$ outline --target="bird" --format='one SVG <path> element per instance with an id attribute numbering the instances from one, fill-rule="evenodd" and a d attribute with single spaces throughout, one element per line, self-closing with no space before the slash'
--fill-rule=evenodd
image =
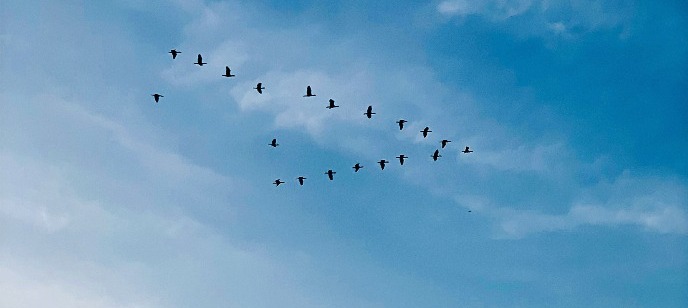
<path id="1" fill-rule="evenodd" d="M 329 105 L 325 108 L 330 109 L 335 108 L 340 106 L 335 105 L 335 101 L 333 99 L 329 99 Z"/>
<path id="2" fill-rule="evenodd" d="M 306 178 L 302 176 L 300 176 L 296 179 L 298 180 L 300 185 L 303 185 L 304 183 L 304 181 Z"/>
<path id="3" fill-rule="evenodd" d="M 400 119 L 400 120 L 395 123 L 398 123 L 400 131 L 401 130 L 402 130 L 404 126 L 404 123 L 409 122 L 403 119 Z"/>
<path id="4" fill-rule="evenodd" d="M 357 163 L 351 168 L 353 168 L 355 172 L 357 172 L 362 168 L 364 167 L 362 166 L 358 163 Z"/>
<path id="5" fill-rule="evenodd" d="M 404 163 L 404 159 L 409 158 L 403 154 L 399 155 L 401 156 L 395 157 L 398 158 L 400 160 L 400 164 L 403 165 Z"/>
<path id="6" fill-rule="evenodd" d="M 390 162 L 383 159 L 379 161 L 378 160 L 378 164 L 380 164 L 382 170 L 384 170 L 386 162 L 387 163 L 388 163 Z"/>
<path id="7" fill-rule="evenodd" d="M 306 97 L 317 96 L 314 94 L 312 94 L 312 91 L 310 86 L 307 86 L 306 93 L 307 94 L 302 97 Z"/>
<path id="8" fill-rule="evenodd" d="M 172 55 L 173 60 L 174 59 L 176 59 L 176 56 L 181 53 L 182 53 L 182 52 L 175 50 L 177 49 L 173 49 L 168 52 Z"/>
<path id="9" fill-rule="evenodd" d="M 281 184 L 286 183 L 280 180 L 281 179 L 276 179 L 273 183 L 274 185 L 279 186 Z"/>
<path id="10" fill-rule="evenodd" d="M 203 62 L 201 54 L 198 54 L 197 61 L 196 63 L 193 63 L 199 65 L 199 66 L 203 66 L 203 65 L 208 63 Z"/>
<path id="11" fill-rule="evenodd" d="M 420 131 L 423 135 L 424 138 L 426 138 L 428 133 L 433 131 L 429 130 L 429 127 L 425 127 L 422 131 Z"/>
<path id="12" fill-rule="evenodd" d="M 468 148 L 470 147 L 468 146 L 466 146 L 464 150 L 461 152 L 465 153 L 469 153 L 474 152 Z"/>
<path id="13" fill-rule="evenodd" d="M 431 156 L 435 162 L 436 161 L 438 161 L 436 160 L 440 157 L 443 157 L 439 154 L 439 150 L 437 148 L 435 151 Z"/>
<path id="14" fill-rule="evenodd" d="M 441 140 L 441 148 L 445 148 L 446 145 L 452 141 L 448 140 L 444 139 L 445 140 Z"/>
<path id="15" fill-rule="evenodd" d="M 326 172 L 324 173 L 328 175 L 329 180 L 333 180 L 333 175 L 337 173 L 335 172 L 334 171 L 330 169 L 331 170 L 329 170 Z"/>
<path id="16" fill-rule="evenodd" d="M 153 96 L 156 103 L 158 103 L 160 98 L 165 96 L 158 94 L 156 93 L 151 95 Z"/>
<path id="17" fill-rule="evenodd" d="M 253 89 L 256 89 L 259 94 L 262 94 L 262 90 L 266 89 L 264 88 L 266 87 L 262 87 L 262 83 L 258 82 L 260 83 L 257 83 L 257 86 Z"/>
<path id="18" fill-rule="evenodd" d="M 272 139 L 271 143 L 267 144 L 273 147 L 275 147 L 279 146 L 279 145 L 276 140 L 277 139 Z"/>
<path id="19" fill-rule="evenodd" d="M 372 112 L 372 106 L 368 106 L 367 111 L 363 114 L 365 115 L 370 119 L 374 113 L 375 114 L 377 113 Z"/>
<path id="20" fill-rule="evenodd" d="M 230 68 L 227 66 L 226 65 L 225 74 L 221 76 L 228 77 L 235 77 L 235 75 L 232 75 L 231 72 Z"/>

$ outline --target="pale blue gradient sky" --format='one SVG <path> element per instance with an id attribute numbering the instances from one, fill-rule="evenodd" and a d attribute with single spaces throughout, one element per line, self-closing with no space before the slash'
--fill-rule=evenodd
<path id="1" fill-rule="evenodd" d="M 503 1 L 311 1 L 7 1 L 0 4 L 0 307 L 666 307 L 688 306 L 688 104 L 688 9 L 682 1 L 511 0 Z M 435 163 L 429 157 L 445 137 L 453 141 Z M 305 85 L 311 85 L 318 97 L 303 99 Z M 362 115 L 369 104 L 378 112 L 370 121 Z M 392 162 L 383 172 L 373 163 L 383 158 Z M 197 53 L 203 53 L 207 66 L 193 66 Z M 401 117 L 410 121 L 401 133 L 394 122 Z M 434 131 L 426 140 L 417 132 L 427 125 Z M 341 108 L 325 110 L 328 98 L 334 98 Z M 237 76 L 231 79 L 221 77 L 227 64 Z M 252 89 L 259 80 L 267 88 L 262 96 Z M 394 157 L 403 153 L 410 157 L 402 168 Z M 174 47 L 183 52 L 175 61 L 166 53 Z M 350 169 L 356 161 L 366 166 L 358 175 Z M 468 156 L 458 152 L 468 144 L 476 151 Z M 299 175 L 309 177 L 302 188 L 294 183 Z M 331 183 L 323 173 L 330 169 L 338 171 Z M 156 105 L 150 95 L 157 92 L 166 96 Z M 275 136 L 281 145 L 276 150 L 267 145 Z M 278 177 L 288 182 L 277 188 L 270 184 Z"/>

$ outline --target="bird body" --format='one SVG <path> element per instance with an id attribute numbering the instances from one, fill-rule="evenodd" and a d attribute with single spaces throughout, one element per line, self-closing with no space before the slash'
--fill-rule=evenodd
<path id="1" fill-rule="evenodd" d="M 380 164 L 381 169 L 384 170 L 386 163 L 388 163 L 390 162 L 383 159 L 379 161 L 378 160 L 378 164 Z"/>
<path id="2" fill-rule="evenodd" d="M 438 158 L 442 156 L 439 154 L 439 150 L 437 148 L 435 151 L 431 156 L 435 162 L 436 161 L 437 161 Z"/>
<path id="3" fill-rule="evenodd" d="M 276 186 L 279 186 L 281 184 L 286 183 L 280 180 L 281 179 L 277 179 L 272 183 Z"/>
<path id="4" fill-rule="evenodd" d="M 308 97 L 317 96 L 314 94 L 312 94 L 312 91 L 310 86 L 307 86 L 306 93 L 307 94 L 302 97 Z"/>
<path id="5" fill-rule="evenodd" d="M 296 179 L 298 180 L 300 185 L 303 185 L 304 183 L 304 181 L 306 178 L 302 176 L 300 176 Z"/>
<path id="6" fill-rule="evenodd" d="M 275 147 L 279 146 L 279 145 L 276 140 L 277 139 L 272 139 L 271 143 L 267 144 L 273 147 Z"/>
<path id="7" fill-rule="evenodd" d="M 357 163 L 351 168 L 353 168 L 355 172 L 357 172 L 362 168 L 364 167 L 362 166 L 358 163 Z"/>
<path id="8" fill-rule="evenodd" d="M 403 154 L 399 155 L 401 156 L 395 157 L 399 159 L 400 163 L 400 165 L 403 165 L 404 164 L 404 160 L 407 158 L 409 158 Z"/>
<path id="9" fill-rule="evenodd" d="M 398 123 L 400 131 L 401 130 L 402 130 L 404 126 L 404 123 L 409 122 L 403 119 L 400 119 L 400 120 L 395 123 Z"/>
<path id="10" fill-rule="evenodd" d="M 448 140 L 445 139 L 441 141 L 441 148 L 445 148 L 446 145 L 452 141 Z"/>
<path id="11" fill-rule="evenodd" d="M 204 66 L 203 65 L 208 63 L 203 62 L 201 54 L 198 54 L 197 58 L 197 62 L 193 63 L 198 65 L 200 66 Z"/>
<path id="12" fill-rule="evenodd" d="M 176 59 L 176 56 L 181 53 L 182 53 L 182 52 L 175 50 L 177 49 L 173 49 L 168 52 L 172 55 L 173 60 L 174 59 Z"/>
<path id="13" fill-rule="evenodd" d="M 225 74 L 221 76 L 228 77 L 235 77 L 235 75 L 231 74 L 231 70 L 227 65 L 226 67 Z"/>
<path id="14" fill-rule="evenodd" d="M 262 83 L 258 82 L 260 83 L 257 83 L 257 86 L 253 89 L 256 89 L 259 94 L 262 94 L 262 90 L 266 89 L 264 88 L 266 87 L 262 87 Z"/>
<path id="15" fill-rule="evenodd" d="M 375 114 L 377 113 L 372 112 L 372 106 L 368 106 L 367 111 L 363 114 L 365 115 L 370 119 L 374 113 Z"/>
<path id="16" fill-rule="evenodd" d="M 430 131 L 431 132 L 433 131 L 429 130 L 429 127 L 425 127 L 422 131 L 420 131 L 422 134 L 425 139 Z"/>
<path id="17" fill-rule="evenodd" d="M 325 108 L 330 109 L 332 109 L 340 106 L 335 105 L 335 101 L 333 99 L 329 99 L 329 105 Z"/>
<path id="18" fill-rule="evenodd" d="M 160 98 L 165 96 L 158 94 L 156 93 L 151 95 L 153 96 L 156 103 L 158 103 Z"/>
<path id="19" fill-rule="evenodd" d="M 470 147 L 468 146 L 466 146 L 464 150 L 461 152 L 465 153 L 469 153 L 474 152 L 468 148 Z"/>
<path id="20" fill-rule="evenodd" d="M 331 170 L 329 170 L 326 172 L 324 173 L 328 175 L 329 180 L 331 180 L 332 182 L 333 178 L 333 175 L 337 173 L 335 172 L 334 171 L 330 169 Z"/>

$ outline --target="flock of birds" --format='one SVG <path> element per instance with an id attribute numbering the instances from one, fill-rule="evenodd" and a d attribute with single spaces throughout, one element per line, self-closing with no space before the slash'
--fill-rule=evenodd
<path id="1" fill-rule="evenodd" d="M 373 110 L 373 106 L 368 106 L 366 110 L 363 114 L 369 119 L 376 114 Z M 207 64 L 203 59 L 201 54 L 198 53 L 197 60 L 194 64 L 201 66 Z M 331 169 L 324 173 L 330 181 L 334 180 L 334 175 L 337 173 Z M 229 66 L 225 66 L 225 74 L 220 75 L 224 77 L 235 77 L 236 75 L 232 74 Z M 436 161 L 441 157 L 439 149 L 436 149 L 430 157 L 435 161 Z M 254 89 L 260 94 L 266 89 L 260 81 Z M 311 86 L 310 85 L 306 87 L 306 94 L 302 97 L 314 97 Z M 419 132 L 422 134 L 423 138 L 427 138 L 428 134 L 432 132 L 427 126 Z M 333 99 L 329 99 L 329 104 L 325 107 L 328 109 L 333 109 L 338 107 Z M 404 124 L 408 122 L 407 120 L 401 119 L 395 122 L 399 125 L 399 130 L 404 130 Z M 168 52 L 172 55 L 172 59 L 174 59 L 183 52 L 173 49 Z M 382 170 L 384 171 L 386 164 L 391 163 L 384 159 L 377 162 Z M 408 157 L 403 154 L 396 157 L 399 161 L 400 165 L 404 165 L 404 162 Z M 451 141 L 451 140 L 444 139 L 439 142 L 443 150 Z M 155 103 L 159 103 L 161 97 L 165 97 L 158 93 L 154 93 L 153 96 Z M 280 146 L 275 137 L 268 145 L 274 148 Z M 308 178 L 300 175 L 297 179 L 299 185 L 304 185 L 304 181 Z M 364 167 L 360 163 L 356 163 L 352 168 L 357 172 Z M 278 178 L 272 183 L 276 186 L 287 183 Z M 460 152 L 467 154 L 473 152 L 468 145 Z"/>

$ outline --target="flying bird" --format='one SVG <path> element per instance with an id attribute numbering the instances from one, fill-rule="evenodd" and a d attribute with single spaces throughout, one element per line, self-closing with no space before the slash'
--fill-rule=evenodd
<path id="1" fill-rule="evenodd" d="M 398 123 L 400 131 L 401 130 L 402 130 L 404 126 L 404 123 L 409 122 L 403 119 L 400 119 L 400 120 L 395 123 Z"/>
<path id="2" fill-rule="evenodd" d="M 423 135 L 424 138 L 426 138 L 429 132 L 433 132 L 430 130 L 429 131 L 429 127 L 425 127 L 422 131 L 420 131 Z"/>
<path id="3" fill-rule="evenodd" d="M 199 66 L 203 66 L 203 65 L 208 63 L 203 62 L 201 54 L 198 54 L 197 61 L 196 63 L 193 63 L 199 65 Z"/>
<path id="4" fill-rule="evenodd" d="M 465 153 L 469 153 L 474 152 L 468 148 L 470 147 L 468 146 L 466 146 L 464 150 L 461 152 Z"/>
<path id="5" fill-rule="evenodd" d="M 327 174 L 329 179 L 329 180 L 333 180 L 333 175 L 337 173 L 335 172 L 334 171 L 330 169 L 331 170 L 329 170 L 324 174 Z"/>
<path id="6" fill-rule="evenodd" d="M 235 75 L 231 74 L 231 71 L 229 67 L 227 66 L 226 65 L 225 74 L 221 76 L 228 77 L 235 77 Z"/>
<path id="7" fill-rule="evenodd" d="M 281 179 L 276 179 L 273 183 L 274 185 L 279 186 L 281 184 L 286 183 L 280 180 Z"/>
<path id="8" fill-rule="evenodd" d="M 379 161 L 376 163 L 380 164 L 382 170 L 384 170 L 386 162 L 387 163 L 389 163 L 389 161 L 387 161 L 383 159 Z"/>
<path id="9" fill-rule="evenodd" d="M 175 50 L 177 49 L 173 49 L 168 52 L 172 55 L 173 60 L 174 59 L 176 59 L 176 56 L 181 53 L 182 53 L 182 52 Z"/>
<path id="10" fill-rule="evenodd" d="M 302 97 L 306 97 L 317 96 L 314 94 L 312 94 L 312 91 L 310 86 L 307 86 L 306 93 L 307 94 Z"/>
<path id="11" fill-rule="evenodd" d="M 443 157 L 439 154 L 439 150 L 437 148 L 435 151 L 431 156 L 435 162 L 436 161 L 438 161 L 436 160 L 440 157 Z"/>
<path id="12" fill-rule="evenodd" d="M 272 139 L 271 143 L 267 144 L 273 147 L 275 147 L 279 146 L 279 145 L 276 140 L 277 139 Z"/>
<path id="13" fill-rule="evenodd" d="M 355 172 L 357 172 L 362 168 L 364 167 L 362 166 L 358 163 L 357 163 L 351 168 L 353 168 Z"/>
<path id="14" fill-rule="evenodd" d="M 340 106 L 335 105 L 335 101 L 333 99 L 329 99 L 329 105 L 325 108 L 330 109 L 335 108 Z"/>
<path id="15" fill-rule="evenodd" d="M 298 180 L 300 185 L 303 185 L 304 183 L 304 181 L 306 178 L 302 176 L 300 176 L 296 179 Z"/>
<path id="16" fill-rule="evenodd" d="M 365 115 L 370 119 L 374 113 L 375 114 L 377 113 L 372 112 L 372 106 L 368 106 L 367 111 L 363 114 Z"/>
<path id="17" fill-rule="evenodd" d="M 165 96 L 155 93 L 157 94 L 152 94 L 152 96 L 153 96 L 156 103 L 158 103 L 160 98 Z"/>
<path id="18" fill-rule="evenodd" d="M 409 158 L 403 154 L 399 155 L 401 156 L 395 157 L 398 158 L 400 160 L 400 164 L 403 165 L 404 163 L 404 159 Z"/>
<path id="19" fill-rule="evenodd" d="M 452 141 L 448 140 L 444 139 L 445 140 L 441 140 L 441 148 L 445 148 L 446 145 Z"/>
<path id="20" fill-rule="evenodd" d="M 262 87 L 262 83 L 259 82 L 255 88 L 252 89 L 256 89 L 259 94 L 262 94 L 262 90 L 266 89 L 264 88 L 266 87 Z"/>

